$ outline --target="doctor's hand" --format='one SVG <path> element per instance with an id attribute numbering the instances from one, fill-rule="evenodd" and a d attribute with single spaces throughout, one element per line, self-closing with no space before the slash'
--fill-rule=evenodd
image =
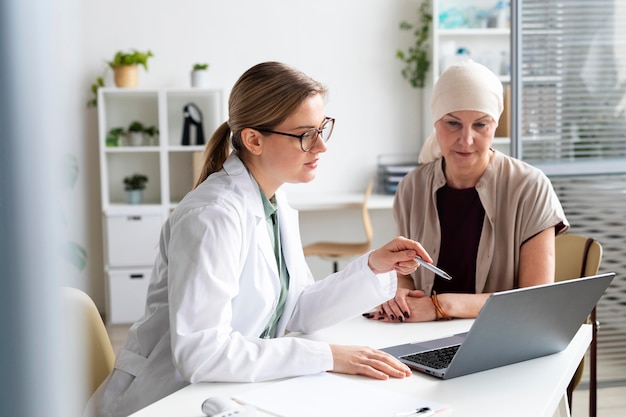
<path id="1" fill-rule="evenodd" d="M 394 270 L 403 275 L 408 275 L 416 270 L 419 265 L 414 259 L 417 255 L 426 261 L 432 264 L 432 259 L 419 242 L 414 241 L 401 236 L 394 238 L 394 239 L 383 246 L 371 252 L 368 259 L 368 265 L 374 273 L 382 273 Z"/>
<path id="2" fill-rule="evenodd" d="M 377 379 L 385 380 L 390 377 L 399 378 L 403 378 L 411 375 L 411 370 L 404 364 L 389 354 L 369 347 L 353 346 L 331 345 L 330 346 L 333 357 L 333 367 L 332 372 L 355 375 L 361 375 Z"/>

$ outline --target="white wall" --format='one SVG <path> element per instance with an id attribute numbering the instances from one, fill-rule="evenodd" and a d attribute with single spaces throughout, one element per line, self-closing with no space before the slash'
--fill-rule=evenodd
<path id="1" fill-rule="evenodd" d="M 222 88 L 227 98 L 232 85 L 245 70 L 258 62 L 276 60 L 295 66 L 327 85 L 331 89 L 326 113 L 338 119 L 328 153 L 323 156 L 316 181 L 298 187 L 298 192 L 323 193 L 355 192 L 364 190 L 368 179 L 376 173 L 377 155 L 387 153 L 418 153 L 421 139 L 418 112 L 422 111 L 419 95 L 400 75 L 402 63 L 394 57 L 396 50 L 407 46 L 411 40 L 408 34 L 397 29 L 402 19 L 415 20 L 420 0 L 175 0 L 92 0 L 82 5 L 82 55 L 69 61 L 80 93 L 68 111 L 75 119 L 77 130 L 70 139 L 80 162 L 81 178 L 76 191 L 71 198 L 76 208 L 75 240 L 85 243 L 89 256 L 87 269 L 70 278 L 70 284 L 86 290 L 101 308 L 104 304 L 104 285 L 97 149 L 97 119 L 95 110 L 84 107 L 90 97 L 89 86 L 105 69 L 105 63 L 117 51 L 132 48 L 152 51 L 155 56 L 149 62 L 149 71 L 140 73 L 140 87 L 188 87 L 192 63 L 210 62 L 211 88 Z"/>

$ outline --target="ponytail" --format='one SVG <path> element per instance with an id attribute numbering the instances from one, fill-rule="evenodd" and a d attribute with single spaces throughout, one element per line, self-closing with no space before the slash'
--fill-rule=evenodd
<path id="1" fill-rule="evenodd" d="M 211 137 L 204 151 L 204 164 L 200 174 L 194 186 L 194 189 L 198 187 L 208 176 L 222 169 L 223 165 L 230 153 L 230 137 L 231 131 L 227 122 L 224 122 L 217 128 Z"/>

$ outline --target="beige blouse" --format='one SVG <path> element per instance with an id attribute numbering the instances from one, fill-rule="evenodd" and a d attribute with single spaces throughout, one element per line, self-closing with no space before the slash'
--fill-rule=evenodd
<path id="1" fill-rule="evenodd" d="M 542 171 L 524 162 L 496 151 L 489 164 L 476 186 L 485 214 L 477 256 L 476 279 L 476 293 L 500 291 L 518 287 L 519 257 L 522 243 L 547 228 L 556 227 L 557 235 L 565 232 L 569 226 L 563 210 L 550 181 Z M 441 239 L 435 192 L 446 183 L 442 165 L 444 159 L 440 158 L 432 162 L 419 166 L 405 176 L 398 186 L 393 207 L 394 217 L 400 234 L 420 242 L 432 257 L 436 265 L 438 259 Z M 428 296 L 433 288 L 434 274 L 423 268 L 419 268 L 412 275 L 416 288 L 424 290 Z M 458 215 L 463 215 L 461 207 Z"/>

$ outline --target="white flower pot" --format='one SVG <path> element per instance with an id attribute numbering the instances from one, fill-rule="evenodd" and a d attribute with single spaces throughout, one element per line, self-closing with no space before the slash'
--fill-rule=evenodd
<path id="1" fill-rule="evenodd" d="M 129 204 L 138 205 L 136 204 L 141 204 L 143 200 L 143 190 L 139 189 L 134 189 L 136 190 L 128 190 L 126 191 L 127 203 Z"/>
<path id="2" fill-rule="evenodd" d="M 193 70 L 191 73 L 191 86 L 194 88 L 207 88 L 209 84 L 209 74 L 207 70 Z"/>
<path id="3" fill-rule="evenodd" d="M 129 132 L 128 135 L 128 141 L 130 146 L 142 146 L 144 143 L 144 136 L 143 132 Z"/>

